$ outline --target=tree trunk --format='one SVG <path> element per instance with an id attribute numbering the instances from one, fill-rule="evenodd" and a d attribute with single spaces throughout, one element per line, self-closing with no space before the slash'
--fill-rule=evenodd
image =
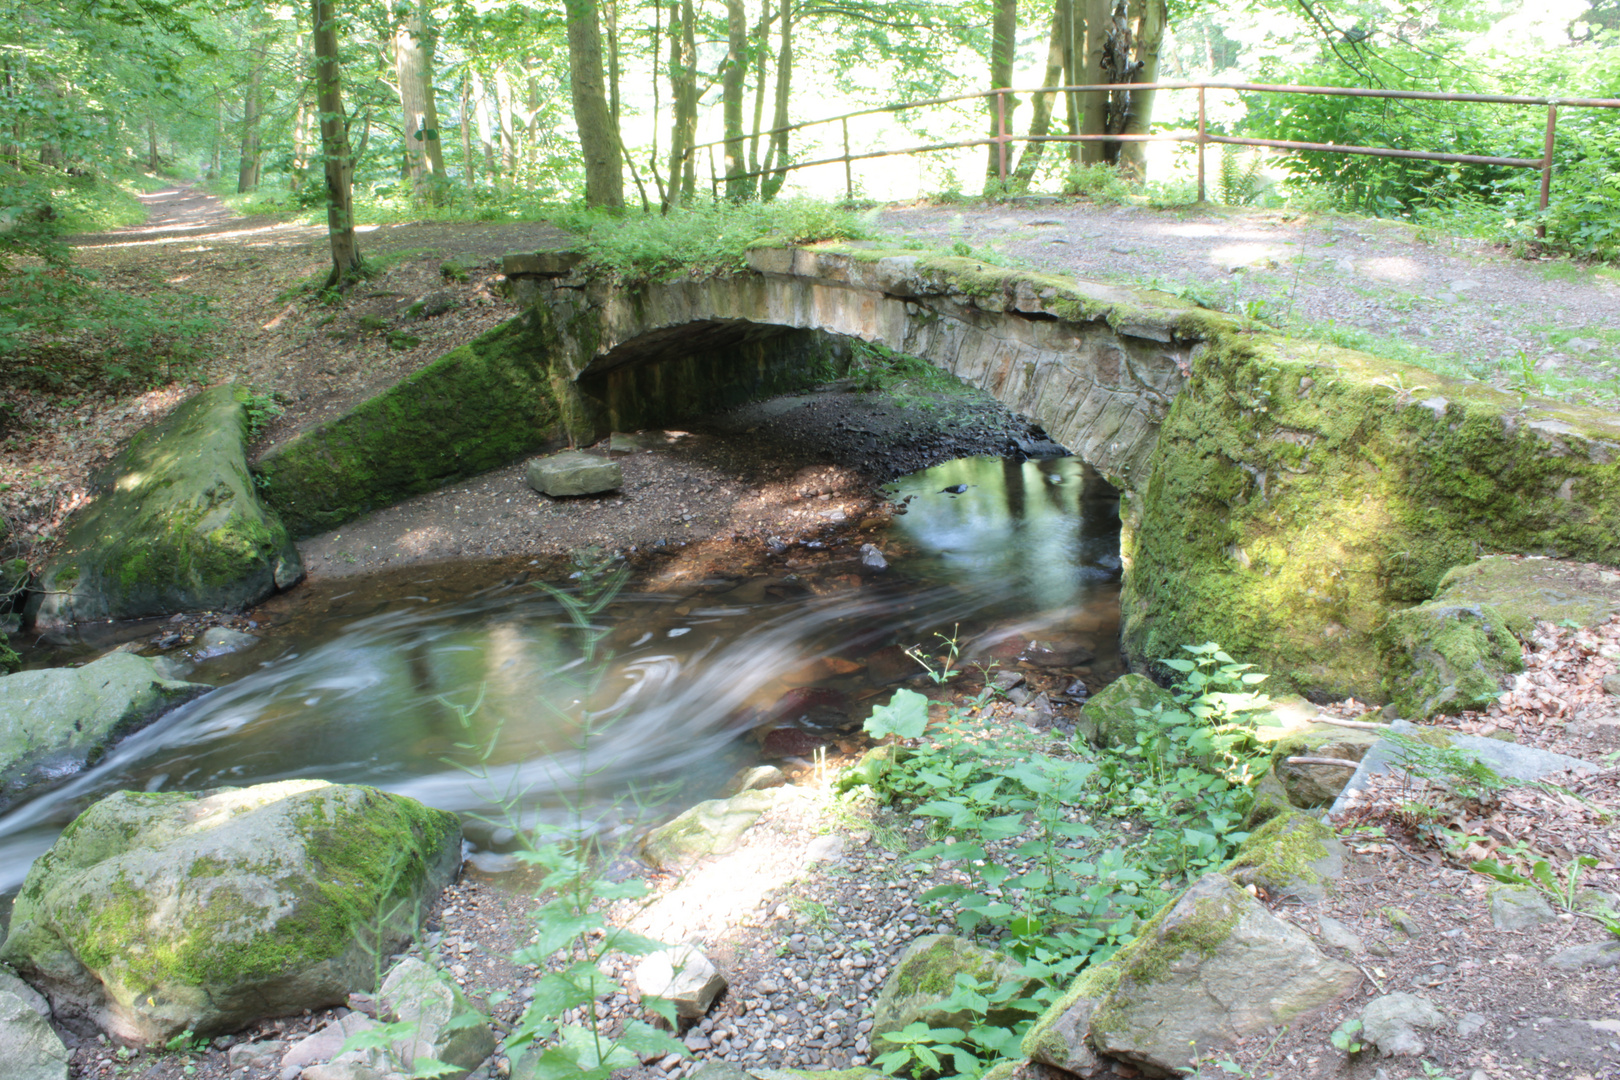
<path id="1" fill-rule="evenodd" d="M 746 171 L 743 119 L 747 62 L 747 32 L 744 0 L 726 0 L 727 13 L 728 49 L 722 73 L 722 104 L 725 144 L 724 159 L 727 199 L 733 201 L 743 201 L 752 194 L 752 185 L 741 177 Z"/>
<path id="2" fill-rule="evenodd" d="M 263 110 L 262 84 L 269 39 L 265 38 L 254 51 L 248 86 L 245 94 L 238 185 L 238 194 L 256 190 L 260 179 L 261 154 L 259 129 Z"/>
<path id="3" fill-rule="evenodd" d="M 470 196 L 476 188 L 476 167 L 471 138 L 470 80 L 464 70 L 460 84 L 459 121 L 463 159 L 464 182 Z"/>
<path id="4" fill-rule="evenodd" d="M 161 166 L 161 159 L 159 154 L 155 123 L 154 119 L 148 118 L 147 124 L 148 146 L 148 170 L 154 174 L 158 172 Z M 46 144 L 41 150 L 41 163 L 52 166 L 61 166 L 61 156 L 54 144 Z M 51 151 L 48 159 L 45 151 Z"/>
<path id="5" fill-rule="evenodd" d="M 491 118 L 487 88 L 478 69 L 473 67 L 471 74 L 474 112 L 478 129 L 479 143 L 485 159 L 485 167 L 490 176 L 491 186 L 497 190 L 502 190 L 502 174 L 496 143 L 495 126 Z"/>
<path id="6" fill-rule="evenodd" d="M 590 207 L 620 208 L 623 204 L 623 174 L 618 135 L 604 90 L 602 45 L 596 5 L 592 0 L 565 0 L 573 107 L 586 171 L 586 204 Z"/>
<path id="7" fill-rule="evenodd" d="M 669 163 L 670 190 L 668 203 L 670 208 L 676 207 L 695 194 L 695 160 L 692 155 L 697 123 L 697 85 L 694 13 L 692 0 L 671 0 L 669 73 L 672 89 L 673 117 Z"/>
<path id="8" fill-rule="evenodd" d="M 502 163 L 508 191 L 516 182 L 516 141 L 513 113 L 513 95 L 507 70 L 504 64 L 497 68 L 495 79 L 497 120 L 502 147 Z"/>
<path id="9" fill-rule="evenodd" d="M 1078 45 L 1077 60 L 1083 64 L 1080 81 L 1084 85 L 1098 85 L 1107 82 L 1104 71 L 1105 53 L 1112 24 L 1112 0 L 1076 0 L 1077 30 L 1083 31 L 1083 44 Z M 1109 94 L 1092 92 L 1083 95 L 1081 123 L 1081 134 L 1102 135 L 1107 133 Z M 1083 164 L 1101 163 L 1106 159 L 1106 149 L 1102 141 L 1089 141 L 1081 144 L 1081 160 Z"/>
<path id="10" fill-rule="evenodd" d="M 360 272 L 363 266 L 355 235 L 352 204 L 352 162 L 341 92 L 341 75 L 335 6 L 330 0 L 311 0 L 316 89 L 327 195 L 328 229 L 334 265 L 326 281 L 325 288 L 343 288 Z"/>
<path id="11" fill-rule="evenodd" d="M 1167 0 L 1134 0 L 1138 18 L 1136 29 L 1137 55 L 1140 67 L 1133 81 L 1150 84 L 1158 81 L 1160 66 L 1160 52 L 1168 19 Z M 1156 92 L 1149 90 L 1131 91 L 1124 134 L 1148 134 L 1151 126 Z M 1146 144 L 1141 142 L 1126 142 L 1121 145 L 1119 159 L 1122 170 L 1140 182 L 1146 178 Z"/>
<path id="12" fill-rule="evenodd" d="M 751 45 L 755 79 L 753 113 L 748 158 L 749 172 L 758 173 L 760 167 L 759 150 L 766 94 L 769 30 L 773 15 L 769 0 L 763 0 L 761 20 L 756 28 Z M 757 187 L 760 179 L 757 175 L 750 182 Z"/>
<path id="13" fill-rule="evenodd" d="M 1054 87 L 1061 84 L 1064 67 L 1064 35 L 1066 30 L 1060 5 L 1055 5 L 1048 52 L 1048 61 L 1043 86 Z M 1019 192 L 1027 192 L 1043 158 L 1046 142 L 1031 141 L 1025 144 L 1012 180 L 1013 189 Z M 1056 93 L 1043 93 L 1035 96 L 1029 131 L 1031 138 L 1049 134 Z"/>
<path id="14" fill-rule="evenodd" d="M 223 92 L 216 90 L 215 96 L 216 108 L 216 121 L 208 174 L 208 179 L 218 179 L 222 168 L 223 143 L 225 136 L 225 105 Z"/>
<path id="15" fill-rule="evenodd" d="M 433 79 L 433 39 L 421 10 L 416 8 L 397 29 L 395 37 L 395 61 L 403 114 L 403 133 L 407 171 L 415 198 L 441 203 L 441 188 L 444 170 L 442 148 L 438 127 Z"/>
<path id="16" fill-rule="evenodd" d="M 771 137 L 764 167 L 767 171 L 761 178 L 761 198 L 767 201 L 775 197 L 785 182 L 788 159 L 789 131 L 781 130 L 789 125 L 789 98 L 793 60 L 792 33 L 792 0 L 782 0 L 780 15 L 781 23 L 781 42 L 777 64 L 774 112 L 771 128 L 778 129 Z"/>
<path id="17" fill-rule="evenodd" d="M 990 61 L 990 90 L 1012 86 L 1016 44 L 1017 22 L 1017 0 L 996 0 Z M 994 139 L 1012 130 L 1012 115 L 1017 101 L 1011 94 L 987 97 L 990 137 Z M 1010 146 L 993 142 L 988 148 L 986 175 L 987 184 L 997 183 L 1006 178 Z"/>
<path id="18" fill-rule="evenodd" d="M 619 45 L 616 0 L 602 0 L 603 24 L 607 49 L 607 92 L 609 112 L 612 118 L 615 131 L 619 130 L 621 114 Z"/>
<path id="19" fill-rule="evenodd" d="M 1076 4 L 1082 0 L 1054 0 L 1054 19 L 1062 18 L 1064 79 L 1065 85 L 1079 85 L 1083 76 L 1083 64 L 1078 60 L 1082 54 L 1083 32 L 1080 13 L 1076 9 Z M 1081 133 L 1083 110 L 1082 95 L 1071 92 L 1064 95 L 1068 135 L 1077 135 Z M 1079 166 L 1081 159 L 1081 143 L 1072 141 L 1067 144 L 1067 154 L 1071 169 Z M 1072 191 L 1072 186 L 1066 184 L 1065 191 Z"/>

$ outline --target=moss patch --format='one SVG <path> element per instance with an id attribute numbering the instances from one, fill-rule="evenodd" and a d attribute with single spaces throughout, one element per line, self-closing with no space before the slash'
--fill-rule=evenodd
<path id="1" fill-rule="evenodd" d="M 1620 569 L 1544 558 L 1490 555 L 1466 566 L 1455 567 L 1442 578 L 1435 599 L 1454 606 L 1489 605 L 1502 617 L 1508 630 L 1522 641 L 1528 639 L 1537 621 L 1573 622 L 1583 626 L 1597 626 L 1620 611 Z"/>
<path id="2" fill-rule="evenodd" d="M 1317 885 L 1324 881 L 1317 864 L 1331 856 L 1325 842 L 1334 836 L 1331 829 L 1310 817 L 1293 811 L 1276 814 L 1266 821 L 1248 837 L 1222 871 L 1241 884 L 1255 884 L 1273 893 L 1281 893 L 1300 884 Z"/>
<path id="3" fill-rule="evenodd" d="M 265 496 L 297 538 L 338 526 L 369 511 L 506 463 L 525 453 L 559 442 L 571 431 L 590 441 L 600 423 L 594 407 L 580 397 L 560 364 L 556 331 L 543 305 L 449 353 L 391 389 L 272 451 L 257 466 Z"/>
<path id="4" fill-rule="evenodd" d="M 1433 601 L 1394 613 L 1377 635 L 1384 654 L 1384 692 L 1406 719 L 1423 720 L 1439 714 L 1486 708 L 1503 693 L 1509 676 L 1524 669 L 1523 651 L 1500 612 L 1490 605 L 1458 605 L 1442 601 Z"/>

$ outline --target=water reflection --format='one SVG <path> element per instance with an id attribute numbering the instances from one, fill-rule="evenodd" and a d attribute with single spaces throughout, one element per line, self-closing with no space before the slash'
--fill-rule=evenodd
<path id="1" fill-rule="evenodd" d="M 1098 476 L 1072 459 L 1023 464 L 972 458 L 898 481 L 895 497 L 914 496 L 887 541 L 893 569 L 881 576 L 858 576 L 851 557 L 812 581 L 788 576 L 714 584 L 693 595 L 624 593 L 603 615 L 613 662 L 593 672 L 559 603 L 540 590 L 508 582 L 447 602 L 418 580 L 389 590 L 347 583 L 354 596 L 319 598 L 321 617 L 297 619 L 249 653 L 206 663 L 194 677 L 233 680 L 128 739 L 97 767 L 0 818 L 0 892 L 10 892 L 66 823 L 94 799 L 115 789 L 188 790 L 302 777 L 371 784 L 459 812 L 490 813 L 502 793 L 516 797 L 530 824 L 561 814 L 561 793 L 579 793 L 606 819 L 633 784 L 674 781 L 684 803 L 710 796 L 757 753 L 756 728 L 789 710 L 817 730 L 854 727 L 892 683 L 918 671 L 898 650 L 956 626 L 982 650 L 1035 637 L 1083 640 L 1103 673 L 1116 661 L 1118 497 Z M 584 715 L 603 726 L 584 757 L 577 742 Z"/>

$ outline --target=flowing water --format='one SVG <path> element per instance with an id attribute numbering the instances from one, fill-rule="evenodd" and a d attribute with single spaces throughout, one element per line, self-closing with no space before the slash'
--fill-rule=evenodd
<path id="1" fill-rule="evenodd" d="M 114 789 L 190 790 L 301 777 L 370 784 L 473 816 L 517 812 L 525 826 L 542 826 L 579 799 L 604 828 L 624 827 L 635 814 L 635 794 L 660 785 L 678 806 L 714 796 L 737 769 L 760 759 L 757 732 L 781 723 L 827 739 L 852 731 L 897 682 L 922 673 L 903 648 L 955 635 L 968 655 L 1013 656 L 1035 647 L 1066 660 L 1093 688 L 1118 674 L 1118 494 L 1077 459 L 1016 462 L 980 457 L 948 463 L 894 483 L 894 498 L 910 500 L 882 543 L 893 565 L 882 574 L 861 573 L 853 552 L 814 573 L 704 583 L 677 593 L 648 593 L 631 581 L 592 622 L 604 630 L 601 664 L 583 654 L 583 637 L 556 596 L 478 564 L 416 568 L 408 574 L 303 587 L 279 601 L 280 616 L 252 650 L 205 662 L 187 677 L 220 687 L 122 742 L 103 762 L 0 818 L 0 896 L 14 892 L 32 862 L 84 806 Z M 502 848 L 508 835 L 473 821 L 468 835 L 484 848 Z"/>

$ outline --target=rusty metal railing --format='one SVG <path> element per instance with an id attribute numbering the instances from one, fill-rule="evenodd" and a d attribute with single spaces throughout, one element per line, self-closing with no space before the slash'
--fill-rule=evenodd
<path id="1" fill-rule="evenodd" d="M 1022 142 L 1191 142 L 1197 145 L 1197 190 L 1200 203 L 1207 199 L 1205 153 L 1208 144 L 1218 144 L 1533 169 L 1540 170 L 1539 210 L 1546 211 L 1550 200 L 1558 112 L 1560 108 L 1620 109 L 1620 99 L 1549 97 L 1224 82 L 1175 81 L 1146 84 L 1133 83 L 997 89 L 869 108 L 758 132 L 760 138 L 836 123 L 842 128 L 843 154 L 722 176 L 716 173 L 713 150 L 738 140 L 722 139 L 694 145 L 685 152 L 688 159 L 699 150 L 708 149 L 712 188 L 717 198 L 723 180 L 742 180 L 830 164 L 844 164 L 847 197 L 854 198 L 852 163 L 857 161 L 991 145 L 998 148 L 998 176 L 1003 182 L 1009 178 L 1008 146 Z M 1534 159 L 1424 151 L 1346 144 L 1246 138 L 1209 134 L 1207 122 L 1207 92 L 1211 90 L 1245 92 L 1541 106 L 1547 110 L 1542 157 Z M 1014 134 L 1007 129 L 1007 99 L 1009 95 L 1110 93 L 1112 92 L 1196 90 L 1199 97 L 1195 130 L 1136 134 L 1064 134 L 1036 136 Z M 848 122 L 859 117 L 887 114 L 995 97 L 998 130 L 994 136 L 853 153 Z M 1545 225 L 1539 225 L 1537 235 L 1545 235 Z"/>

